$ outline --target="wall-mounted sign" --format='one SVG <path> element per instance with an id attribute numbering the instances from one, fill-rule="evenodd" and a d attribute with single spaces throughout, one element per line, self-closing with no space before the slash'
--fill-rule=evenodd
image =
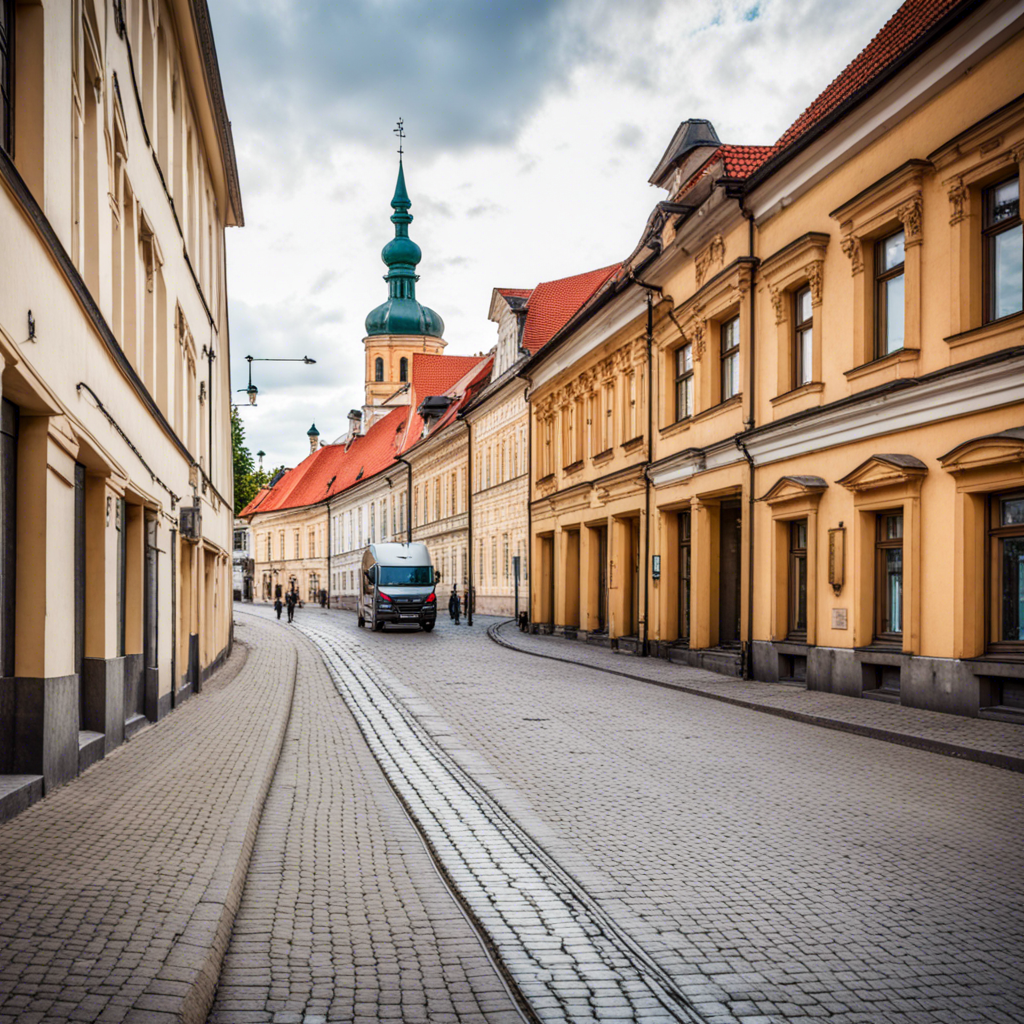
<path id="1" fill-rule="evenodd" d="M 848 612 L 846 608 L 833 608 L 831 618 L 832 628 L 838 630 L 844 630 L 848 629 Z"/>
<path id="2" fill-rule="evenodd" d="M 656 580 L 660 579 L 661 569 L 661 556 L 657 554 L 652 556 L 652 578 Z"/>
<path id="3" fill-rule="evenodd" d="M 845 528 L 840 527 L 828 530 L 829 541 L 828 564 L 828 581 L 837 595 L 841 591 L 844 581 L 845 559 Z"/>

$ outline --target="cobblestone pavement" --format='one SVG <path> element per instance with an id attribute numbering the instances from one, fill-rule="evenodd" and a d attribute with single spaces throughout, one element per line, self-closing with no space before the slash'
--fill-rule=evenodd
<path id="1" fill-rule="evenodd" d="M 870 1024 L 1024 1020 L 1021 809 L 1024 805 L 1024 778 L 1012 772 L 759 713 L 717 701 L 500 648 L 487 639 L 481 627 L 452 627 L 443 619 L 434 634 L 359 631 L 351 613 L 303 609 L 296 624 L 323 633 L 351 666 L 361 662 L 383 681 L 420 726 L 496 800 L 637 946 L 641 947 L 706 1014 L 728 1013 L 746 1021 L 828 1021 Z"/>
<path id="2" fill-rule="evenodd" d="M 284 734 L 294 678 L 294 646 L 261 642 L 271 628 L 255 622 L 237 629 L 235 648 L 226 666 L 168 718 L 142 732 L 71 782 L 0 827 L 0 1024 L 58 1021 L 156 1022 L 195 1018 L 209 1006 L 259 815 Z"/>
<path id="3" fill-rule="evenodd" d="M 616 653 L 605 647 L 556 637 L 524 634 L 509 620 L 500 620 L 489 625 L 491 637 L 501 644 L 530 654 L 636 678 L 822 726 L 861 734 L 1024 772 L 1024 730 L 1019 725 L 905 707 L 891 703 L 808 690 L 791 685 L 742 680 L 699 669 L 685 668 L 658 658 L 642 658 Z"/>
<path id="4" fill-rule="evenodd" d="M 279 765 L 265 807 L 210 1020 L 211 1024 L 294 1024 L 342 1021 L 458 1022 L 462 1024 L 510 1024 L 523 1020 L 476 934 L 437 873 L 419 835 L 381 773 L 315 649 L 295 629 L 273 627 L 299 647 L 299 667 L 293 711 Z"/>

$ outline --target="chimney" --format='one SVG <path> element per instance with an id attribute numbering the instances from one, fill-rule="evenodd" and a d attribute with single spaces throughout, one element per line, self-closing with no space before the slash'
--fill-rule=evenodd
<path id="1" fill-rule="evenodd" d="M 362 419 L 362 412 L 358 409 L 352 409 L 348 415 L 349 429 L 347 439 L 349 443 L 357 437 L 361 435 Z"/>
<path id="2" fill-rule="evenodd" d="M 319 433 L 314 423 L 307 433 L 310 444 L 310 452 L 311 454 L 316 452 L 319 446 Z"/>

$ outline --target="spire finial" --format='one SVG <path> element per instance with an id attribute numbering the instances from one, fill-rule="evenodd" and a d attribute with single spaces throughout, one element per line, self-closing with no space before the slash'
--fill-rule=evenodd
<path id="1" fill-rule="evenodd" d="M 398 136 L 399 144 L 398 153 L 400 157 L 400 162 L 404 151 L 403 151 L 402 141 L 405 137 L 404 128 L 404 120 L 400 117 L 397 122 L 397 127 L 392 131 Z"/>

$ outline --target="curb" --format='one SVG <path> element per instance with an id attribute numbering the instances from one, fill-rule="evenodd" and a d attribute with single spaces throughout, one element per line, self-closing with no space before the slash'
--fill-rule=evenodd
<path id="1" fill-rule="evenodd" d="M 509 619 L 490 626 L 487 631 L 488 637 L 499 645 L 516 652 L 564 663 L 706 698 L 748 709 L 803 723 L 905 746 L 924 751 L 984 764 L 1013 772 L 1024 773 L 1024 758 L 965 746 L 957 744 L 839 720 L 799 711 L 762 704 L 742 698 L 709 692 L 700 688 L 658 680 L 616 669 L 592 665 L 556 655 L 526 649 L 497 634 L 500 628 L 516 621 Z"/>
<path id="2" fill-rule="evenodd" d="M 248 787 L 247 800 L 229 831 L 212 877 L 183 931 L 177 938 L 162 968 L 139 999 L 145 998 L 151 1007 L 158 1002 L 161 1009 L 133 1007 L 125 1019 L 126 1024 L 204 1024 L 212 1007 L 223 962 L 240 902 L 262 813 L 279 760 L 291 715 L 297 675 L 298 653 L 293 647 L 293 661 L 288 691 L 280 706 L 265 749 Z"/>

